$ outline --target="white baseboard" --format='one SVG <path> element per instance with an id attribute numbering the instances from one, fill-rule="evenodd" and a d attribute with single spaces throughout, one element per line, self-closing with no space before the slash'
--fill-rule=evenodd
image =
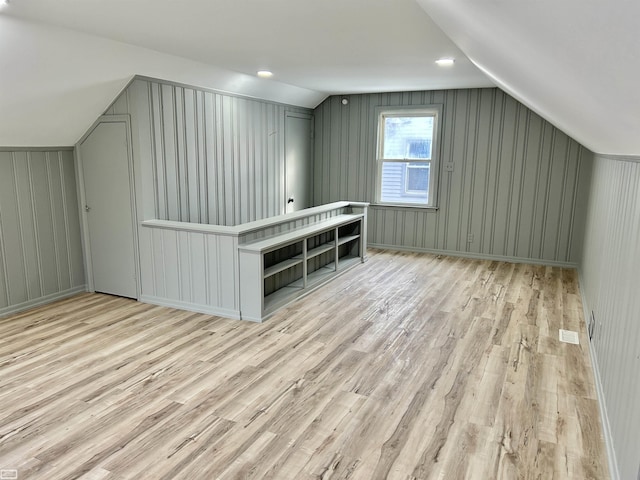
<path id="1" fill-rule="evenodd" d="M 577 264 L 569 262 L 562 262 L 547 260 L 486 254 L 481 254 L 470 252 L 462 252 L 458 251 L 413 247 L 409 247 L 381 244 L 375 244 L 369 243 L 368 248 L 376 248 L 389 250 L 415 252 L 469 258 L 484 260 L 502 261 L 514 263 L 520 263 L 549 266 L 554 266 L 566 268 L 577 268 Z"/>
<path id="2" fill-rule="evenodd" d="M 49 303 L 87 291 L 86 285 L 81 285 L 83 286 L 74 287 L 70 289 L 58 292 L 24 302 L 21 303 L 0 308 L 0 317 L 6 316 Z"/>
<path id="3" fill-rule="evenodd" d="M 620 476 L 617 464 L 617 459 L 613 442 L 611 427 L 607 411 L 605 398 L 597 358 L 596 353 L 590 340 L 589 343 L 589 350 L 592 367 L 594 375 L 600 414 L 609 468 L 609 472 L 611 480 L 620 480 Z M 583 277 L 581 269 L 578 269 L 579 279 L 579 285 L 583 309 L 583 314 L 587 330 L 589 332 L 589 325 L 590 311 L 585 295 Z"/>
<path id="4" fill-rule="evenodd" d="M 139 300 L 141 302 L 155 305 L 168 307 L 190 311 L 233 319 L 240 319 L 240 311 L 215 307 L 208 305 L 199 304 L 164 298 L 146 295 L 142 295 Z"/>

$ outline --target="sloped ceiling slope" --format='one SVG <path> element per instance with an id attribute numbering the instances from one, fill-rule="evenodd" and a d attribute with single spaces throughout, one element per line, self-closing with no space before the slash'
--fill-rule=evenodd
<path id="1" fill-rule="evenodd" d="M 23 19 L 42 22 L 186 58 L 250 75 L 261 69 L 273 70 L 275 80 L 328 94 L 337 94 L 441 88 L 457 88 L 469 86 L 493 86 L 486 76 L 470 63 L 414 0 L 80 0 L 12 0 L 4 12 Z M 458 57 L 456 69 L 439 69 L 433 62 L 444 55 Z"/>
<path id="2" fill-rule="evenodd" d="M 640 155 L 640 36 L 637 29 L 640 16 L 640 2 L 629 0 L 604 1 L 598 0 L 547 0 L 525 1 L 503 0 L 417 0 L 420 5 L 470 59 L 502 88 L 594 152 L 603 154 Z"/>
<path id="3" fill-rule="evenodd" d="M 3 7 L 0 1 L 0 146 L 71 144 L 79 138 L 134 74 L 142 75 L 307 107 L 314 107 L 330 94 L 338 94 L 495 86 L 493 82 L 469 61 L 414 0 L 54 0 L 11 0 Z M 456 56 L 455 68 L 438 68 L 433 61 L 442 56 Z M 271 80 L 259 80 L 254 74 L 263 67 L 275 73 Z"/>
<path id="4" fill-rule="evenodd" d="M 135 74 L 252 96 L 258 96 L 264 99 L 303 106 L 314 106 L 325 97 L 322 93 L 302 88 L 231 71 L 187 59 L 70 30 L 25 21 L 0 15 L 0 143 L 4 146 L 64 146 L 73 145 L 109 105 Z"/>

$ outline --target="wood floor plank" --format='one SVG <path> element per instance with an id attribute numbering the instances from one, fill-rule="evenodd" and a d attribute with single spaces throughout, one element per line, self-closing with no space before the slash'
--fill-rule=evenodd
<path id="1" fill-rule="evenodd" d="M 403 252 L 369 251 L 369 261 L 276 313 L 262 325 L 144 304 L 117 297 L 86 293 L 0 319 L 0 468 L 18 468 L 19 478 L 108 480 L 149 479 L 410 479 L 609 479 L 576 272 L 570 269 Z M 579 331 L 580 345 L 563 344 L 557 340 L 560 327 Z"/>

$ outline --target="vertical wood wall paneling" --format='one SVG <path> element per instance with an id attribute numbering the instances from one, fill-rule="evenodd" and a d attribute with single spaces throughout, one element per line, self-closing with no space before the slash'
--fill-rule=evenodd
<path id="1" fill-rule="evenodd" d="M 190 302 L 197 304 L 207 304 L 207 275 L 206 266 L 207 262 L 206 253 L 205 235 L 201 234 L 192 234 L 189 239 L 189 253 L 190 257 L 188 261 L 191 266 L 190 291 Z"/>
<path id="2" fill-rule="evenodd" d="M 166 291 L 166 297 L 181 300 L 182 298 L 180 289 L 181 277 L 180 272 L 178 235 L 180 232 L 172 230 L 162 230 L 162 242 L 164 258 L 164 279 Z"/>
<path id="3" fill-rule="evenodd" d="M 236 256 L 237 238 L 230 236 L 184 231 L 153 227 L 141 227 L 141 241 L 143 251 L 141 255 L 142 273 L 144 279 L 141 300 L 156 304 L 239 318 L 239 301 L 236 290 L 237 279 L 233 269 L 238 260 Z"/>
<path id="4" fill-rule="evenodd" d="M 374 206 L 370 210 L 369 234 L 371 244 L 522 259 L 547 263 L 576 264 L 579 258 L 581 238 L 575 233 L 582 228 L 586 209 L 584 198 L 590 182 L 591 154 L 566 135 L 505 93 L 496 88 L 355 95 L 349 95 L 349 105 L 343 106 L 338 96 L 330 97 L 315 109 L 314 176 L 313 200 L 316 205 L 344 199 L 375 202 L 376 180 L 376 106 L 442 104 L 440 161 L 454 163 L 454 172 L 440 171 L 437 211 Z M 467 242 L 468 234 L 473 234 L 474 242 Z"/>
<path id="5" fill-rule="evenodd" d="M 312 113 L 307 109 L 234 96 L 197 88 L 148 79 L 137 78 L 106 111 L 106 115 L 129 115 L 131 119 L 132 143 L 138 214 L 139 221 L 156 218 L 176 221 L 224 225 L 236 225 L 284 213 L 285 197 L 284 120 L 286 111 Z M 219 308 L 234 316 L 239 303 L 235 289 L 236 278 L 218 278 L 219 271 L 232 271 L 237 258 L 230 253 L 227 239 L 213 239 L 209 236 L 139 227 L 142 299 L 183 307 L 204 309 Z"/>
<path id="6" fill-rule="evenodd" d="M 39 149 L 31 151 L 21 150 L 0 152 L 0 314 L 8 313 L 82 290 L 85 283 L 83 266 L 73 153 L 69 150 L 44 151 Z"/>
<path id="7" fill-rule="evenodd" d="M 154 268 L 155 276 L 155 286 L 154 290 L 157 297 L 168 297 L 168 294 L 166 284 L 166 265 L 164 247 L 164 231 L 154 229 L 152 232 L 154 262 L 153 264 L 158 266 Z"/>
<path id="8" fill-rule="evenodd" d="M 609 422 L 609 431 L 615 452 L 620 478 L 636 478 L 638 466 L 638 454 L 637 447 L 640 442 L 640 384 L 637 380 L 640 367 L 640 323 L 637 316 L 640 311 L 640 276 L 640 250 L 637 245 L 640 234 L 640 163 L 610 159 L 596 155 L 590 194 L 583 255 L 581 265 L 582 288 L 587 309 L 584 316 L 590 317 L 591 310 L 595 313 L 596 324 L 593 344 Z"/>
<path id="9" fill-rule="evenodd" d="M 17 204 L 20 221 L 19 227 L 21 231 L 21 238 L 23 245 L 23 257 L 25 265 L 28 298 L 38 298 L 44 296 L 42 289 L 42 279 L 40 274 L 38 257 L 39 257 L 37 233 L 34 218 L 32 177 L 30 165 L 31 161 L 31 157 L 30 152 L 20 152 L 15 156 L 14 167 L 14 172 L 16 180 Z"/>
<path id="10" fill-rule="evenodd" d="M 40 281 L 40 287 L 43 297 L 58 290 L 57 280 L 56 243 L 50 205 L 50 193 L 47 166 L 47 160 L 45 152 L 33 152 L 28 162 L 30 173 L 30 181 L 32 188 L 33 221 L 36 238 L 38 269 Z"/>
<path id="11" fill-rule="evenodd" d="M 213 275 L 212 272 L 219 271 L 219 258 L 218 237 L 214 236 L 206 236 L 205 256 L 208 262 L 207 265 L 209 274 L 207 277 L 207 298 L 210 305 L 220 305 L 220 301 L 221 293 L 220 295 L 221 283 L 219 278 L 217 275 Z"/>
<path id="12" fill-rule="evenodd" d="M 307 109 L 244 98 L 188 87 L 141 79 L 136 79 L 105 113 L 131 115 L 134 140 L 134 167 L 150 175 L 154 181 L 137 189 L 144 198 L 138 200 L 147 206 L 151 200 L 156 210 L 152 214 L 146 206 L 138 213 L 141 219 L 159 218 L 168 220 L 225 225 L 235 225 L 278 215 L 284 212 L 285 197 L 284 168 L 284 116 L 286 111 L 311 113 Z"/>
<path id="13" fill-rule="evenodd" d="M 5 293 L 6 297 L 0 305 L 0 308 L 27 301 L 30 297 L 28 288 L 27 271 L 22 229 L 22 220 L 19 202 L 15 152 L 0 152 L 0 232 L 2 243 L 0 252 L 2 253 L 2 277 L 5 282 Z"/>
<path id="14" fill-rule="evenodd" d="M 139 257 L 140 261 L 140 271 L 141 287 L 140 296 L 157 296 L 157 288 L 155 258 L 153 235 L 153 231 L 150 229 L 140 229 L 139 239 L 140 249 L 140 253 Z"/>
<path id="15" fill-rule="evenodd" d="M 160 85 L 156 84 L 150 84 L 151 110 L 150 117 L 148 120 L 151 126 L 151 138 L 149 139 L 153 147 L 150 153 L 154 156 L 147 160 L 154 164 L 155 182 L 156 188 L 154 202 L 155 201 L 158 218 L 169 218 L 166 181 L 165 155 L 164 148 L 164 127 L 162 123 L 162 103 Z M 143 157 L 139 159 L 134 155 L 134 163 L 144 163 Z M 144 119 L 138 119 L 138 122 L 144 122 Z M 130 113 L 126 109 L 123 113 Z M 132 116 L 132 125 L 135 119 Z"/>
<path id="16" fill-rule="evenodd" d="M 67 254 L 69 257 L 70 280 L 72 288 L 84 287 L 86 281 L 85 274 L 84 258 L 83 254 L 80 215 L 78 209 L 78 192 L 77 187 L 75 162 L 73 152 L 61 152 L 60 156 L 60 160 L 62 168 L 61 181 L 64 193 L 63 206 L 66 232 Z"/>

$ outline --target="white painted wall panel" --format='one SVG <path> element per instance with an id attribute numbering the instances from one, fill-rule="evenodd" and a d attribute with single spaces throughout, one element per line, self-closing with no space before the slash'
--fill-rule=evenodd
<path id="1" fill-rule="evenodd" d="M 610 433 L 621 479 L 636 478 L 639 467 L 638 446 L 640 442 L 640 383 L 638 379 L 640 368 L 640 293 L 640 250 L 638 244 L 640 234 L 640 157 L 635 162 L 596 156 L 590 195 L 585 238 L 584 253 L 581 263 L 581 285 L 587 308 L 585 315 L 588 319 L 593 310 L 596 321 L 593 343 L 609 421 Z"/>
<path id="2" fill-rule="evenodd" d="M 0 151 L 0 315 L 18 310 L 84 289 L 85 282 L 84 277 L 73 153 L 71 150 L 46 150 L 38 149 L 31 151 L 21 149 L 13 151 Z"/>
<path id="3" fill-rule="evenodd" d="M 348 105 L 343 107 L 338 96 L 331 97 L 315 109 L 314 182 L 314 204 L 318 205 L 338 200 L 375 201 L 376 173 L 376 106 L 443 104 L 442 122 L 441 162 L 454 162 L 454 172 L 439 171 L 438 210 L 410 210 L 392 207 L 371 207 L 369 220 L 370 244 L 533 260 L 547 263 L 576 264 L 580 254 L 592 153 L 499 89 L 459 90 L 350 95 Z M 474 234 L 474 242 L 467 243 L 468 234 Z"/>
<path id="4" fill-rule="evenodd" d="M 196 234 L 189 237 L 189 261 L 191 273 L 190 284 L 190 302 L 197 304 L 207 304 L 207 283 L 206 254 L 206 246 L 205 235 L 201 234 Z"/>
<path id="5" fill-rule="evenodd" d="M 177 232 L 176 238 L 177 242 L 177 252 L 179 279 L 179 287 L 180 297 L 186 301 L 192 303 L 192 292 L 191 288 L 192 282 L 192 258 L 190 252 L 190 244 L 192 236 L 194 236 L 186 232 Z"/>
<path id="6" fill-rule="evenodd" d="M 152 254 L 151 259 L 154 277 L 153 288 L 150 293 L 150 295 L 163 298 L 168 297 L 166 282 L 166 269 L 164 245 L 164 231 L 153 229 L 151 238 L 152 244 L 151 250 Z M 146 229 L 142 229 L 143 233 Z M 144 266 L 142 268 L 144 271 Z"/>
<path id="7" fill-rule="evenodd" d="M 163 263 L 164 269 L 162 273 L 165 286 L 165 297 L 170 298 L 184 300 L 181 290 L 181 267 L 179 255 L 178 232 L 169 230 L 162 230 Z"/>
<path id="8" fill-rule="evenodd" d="M 155 244 L 153 238 L 154 230 L 148 229 L 140 229 L 139 232 L 139 252 L 141 289 L 140 296 L 148 296 L 157 295 L 158 287 L 155 272 L 154 258 L 155 252 L 154 253 Z"/>
<path id="9" fill-rule="evenodd" d="M 212 275 L 211 272 L 215 272 L 219 270 L 219 262 L 218 237 L 214 236 L 206 236 L 205 251 L 206 256 L 205 256 L 207 268 L 209 274 L 207 277 L 207 295 L 208 303 L 212 305 L 220 305 L 220 301 L 221 295 L 220 291 L 222 282 L 218 275 Z"/>

